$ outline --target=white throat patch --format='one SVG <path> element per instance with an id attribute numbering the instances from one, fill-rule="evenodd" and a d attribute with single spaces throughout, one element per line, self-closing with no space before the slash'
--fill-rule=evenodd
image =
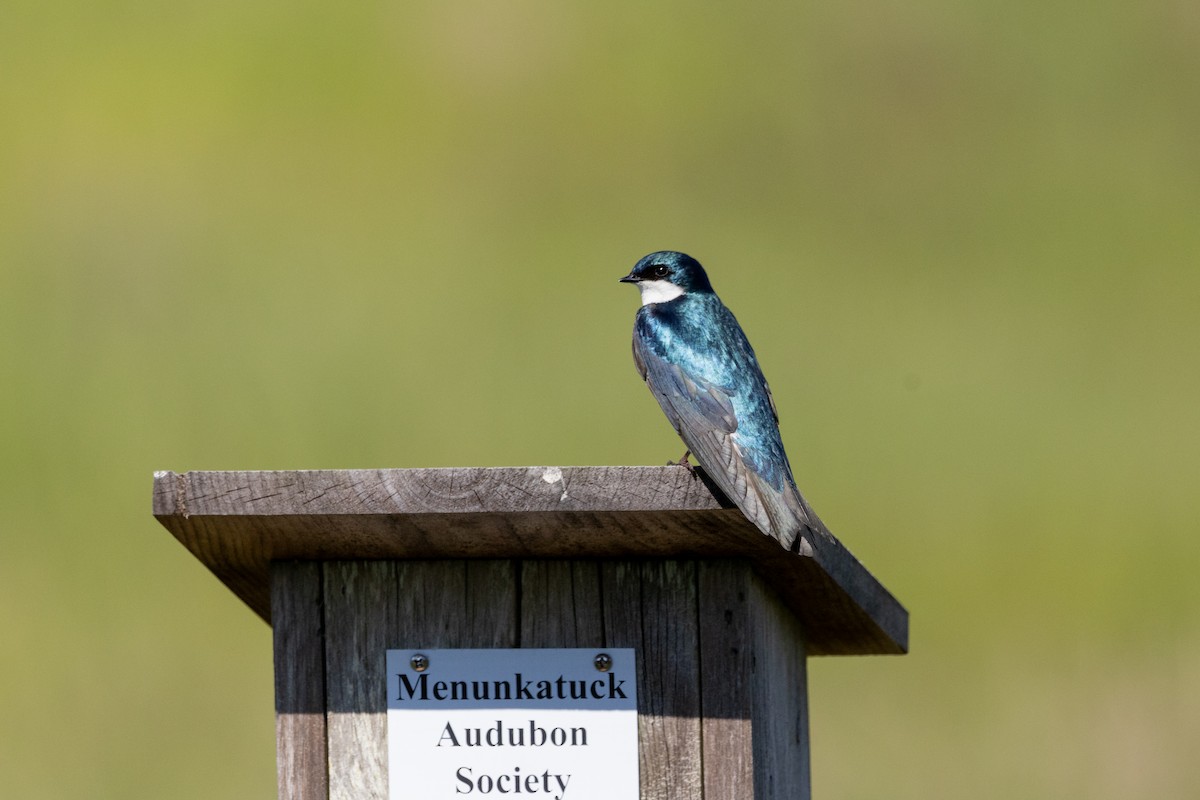
<path id="1" fill-rule="evenodd" d="M 685 293 L 682 288 L 668 281 L 662 280 L 639 281 L 638 285 L 643 306 L 651 304 L 668 302 L 681 296 Z"/>

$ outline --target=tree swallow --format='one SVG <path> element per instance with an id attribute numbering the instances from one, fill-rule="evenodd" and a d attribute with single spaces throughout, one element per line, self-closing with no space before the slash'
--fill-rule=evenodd
<path id="1" fill-rule="evenodd" d="M 830 535 L 798 490 L 780 437 L 776 407 L 753 350 L 732 312 L 718 299 L 702 266 L 687 254 L 662 250 L 643 257 L 621 281 L 638 285 L 643 306 L 637 312 L 633 335 L 633 355 L 638 370 L 686 446 L 710 478 L 762 532 L 776 539 L 788 550 L 811 556 L 817 538 Z"/>

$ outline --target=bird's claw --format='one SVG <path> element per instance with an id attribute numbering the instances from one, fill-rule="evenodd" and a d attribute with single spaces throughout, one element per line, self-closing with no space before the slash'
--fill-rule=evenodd
<path id="1" fill-rule="evenodd" d="M 689 448 L 678 461 L 668 461 L 666 466 L 679 466 L 684 468 L 695 476 L 695 469 L 688 460 L 691 453 Z"/>

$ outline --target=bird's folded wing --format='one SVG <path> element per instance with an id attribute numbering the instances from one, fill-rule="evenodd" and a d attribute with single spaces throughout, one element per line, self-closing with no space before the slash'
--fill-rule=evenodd
<path id="1" fill-rule="evenodd" d="M 781 527 L 773 517 L 781 516 L 775 506 L 781 498 L 747 464 L 734 436 L 738 426 L 735 410 L 728 394 L 720 387 L 663 360 L 650 350 L 635 344 L 635 360 L 641 373 L 680 436 L 710 477 L 747 518 L 765 533 L 779 538 L 784 547 L 790 548 L 794 534 L 788 535 L 789 524 Z"/>
<path id="2" fill-rule="evenodd" d="M 735 432 L 738 426 L 735 410 L 728 394 L 720 387 L 700 377 L 690 374 L 678 365 L 667 362 L 635 338 L 634 357 L 639 371 L 682 436 L 685 428 L 691 431 L 710 430 L 725 435 Z"/>

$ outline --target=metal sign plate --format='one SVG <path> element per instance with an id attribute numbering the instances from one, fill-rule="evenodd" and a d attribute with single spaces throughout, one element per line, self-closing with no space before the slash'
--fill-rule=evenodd
<path id="1" fill-rule="evenodd" d="M 387 650 L 387 715 L 390 799 L 473 800 L 484 798 L 511 800 L 636 800 L 638 792 L 637 701 L 634 649 L 533 649 Z"/>

